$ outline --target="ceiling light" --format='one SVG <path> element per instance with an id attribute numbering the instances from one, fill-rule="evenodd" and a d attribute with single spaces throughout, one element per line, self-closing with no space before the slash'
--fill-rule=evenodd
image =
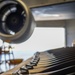
<path id="1" fill-rule="evenodd" d="M 59 17 L 61 15 L 57 14 L 40 14 L 40 16 L 47 17 Z"/>

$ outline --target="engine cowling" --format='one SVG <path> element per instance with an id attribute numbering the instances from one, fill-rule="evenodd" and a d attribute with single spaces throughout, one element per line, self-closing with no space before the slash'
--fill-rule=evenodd
<path id="1" fill-rule="evenodd" d="M 35 25 L 36 25 L 33 17 L 29 9 L 25 3 L 26 2 L 24 2 L 21 0 L 4 0 L 0 1 L 0 39 L 1 39 L 6 42 L 15 43 L 20 43 L 26 41 L 31 35 L 34 29 Z"/>

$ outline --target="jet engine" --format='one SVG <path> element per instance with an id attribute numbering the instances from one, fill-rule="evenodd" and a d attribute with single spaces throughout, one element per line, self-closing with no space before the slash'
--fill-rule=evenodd
<path id="1" fill-rule="evenodd" d="M 24 2 L 21 0 L 0 0 L 0 39 L 1 39 L 6 42 L 14 43 L 18 44 L 16 43 L 20 43 L 26 41 L 31 35 L 34 29 L 35 25 L 36 25 L 33 17 L 29 9 L 25 3 L 26 2 Z"/>

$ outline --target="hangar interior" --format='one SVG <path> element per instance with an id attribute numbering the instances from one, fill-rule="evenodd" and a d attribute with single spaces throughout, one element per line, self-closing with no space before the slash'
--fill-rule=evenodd
<path id="1" fill-rule="evenodd" d="M 56 4 L 60 4 L 61 3 L 62 4 L 64 2 L 71 2 L 75 0 L 45 0 L 47 1 L 43 0 L 39 1 L 38 0 L 34 1 L 36 0 L 29 1 L 31 0 L 25 0 L 25 1 L 30 8 L 31 8 L 32 12 L 32 14 L 33 14 L 36 21 L 37 27 L 64 27 L 65 29 L 65 45 L 68 46 L 72 46 L 72 43 L 75 37 L 74 34 L 74 30 L 75 32 L 74 28 L 74 24 L 75 20 L 74 22 L 74 16 L 75 16 L 73 12 L 75 11 L 71 11 L 74 9 L 70 8 L 69 9 L 69 5 L 67 6 L 63 5 L 61 6 Z M 56 15 L 55 13 L 59 14 L 57 13 L 60 12 L 61 13 L 60 16 L 58 17 L 59 16 L 52 18 L 54 16 L 50 16 L 51 13 L 52 15 L 52 13 Z M 72 13 L 72 19 L 70 16 Z M 64 15 L 61 16 L 62 13 Z M 54 7 L 51 6 L 54 5 Z M 39 14 L 39 15 L 36 14 L 40 13 Z M 48 5 L 50 6 L 45 6 Z M 50 9 L 51 8 L 53 9 Z M 47 16 L 44 16 L 45 15 Z"/>
<path id="2" fill-rule="evenodd" d="M 33 16 L 36 23 L 36 27 L 38 27 L 43 28 L 41 27 L 48 28 L 64 28 L 65 32 L 65 38 L 64 36 L 65 40 L 65 46 L 63 47 L 70 47 L 74 46 L 75 42 L 74 43 L 75 39 L 75 34 L 74 36 L 75 30 L 75 9 L 74 11 L 75 4 L 75 0 L 23 0 L 23 2 L 25 2 L 28 6 L 28 7 L 30 10 Z M 3 75 L 9 75 L 7 74 L 11 75 L 15 75 L 17 74 L 10 74 L 13 73 L 14 71 L 15 70 L 23 65 L 22 63 L 21 65 L 18 65 L 20 66 L 15 68 L 15 69 L 10 70 L 5 73 L 0 74 Z M 28 71 L 32 74 L 35 75 L 36 72 L 38 75 L 44 75 L 45 74 L 41 74 L 39 71 L 39 74 L 38 73 L 37 71 L 33 72 L 34 71 Z M 73 74 L 71 71 L 70 75 L 71 75 L 75 74 L 75 70 Z M 47 73 L 46 75 L 50 75 L 50 74 Z M 58 75 L 61 75 L 61 73 L 59 74 L 58 72 Z M 69 75 L 68 72 L 66 75 Z M 52 75 L 56 75 L 57 74 L 52 74 Z M 44 73 L 43 70 L 42 72 Z M 65 75 L 64 73 L 62 74 Z M 1 38 L 2 40 L 2 37 Z M 37 53 L 38 55 L 38 52 Z M 10 72 L 11 70 L 11 73 Z"/>

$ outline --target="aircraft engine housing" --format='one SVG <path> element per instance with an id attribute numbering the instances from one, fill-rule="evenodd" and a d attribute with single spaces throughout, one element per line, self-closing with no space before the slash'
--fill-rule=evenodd
<path id="1" fill-rule="evenodd" d="M 33 17 L 32 14 L 29 9 L 25 3 L 26 2 L 24 2 L 21 0 L 0 0 L 0 39 L 1 39 L 6 42 L 15 43 L 17 44 L 25 41 L 31 36 L 36 25 Z"/>

